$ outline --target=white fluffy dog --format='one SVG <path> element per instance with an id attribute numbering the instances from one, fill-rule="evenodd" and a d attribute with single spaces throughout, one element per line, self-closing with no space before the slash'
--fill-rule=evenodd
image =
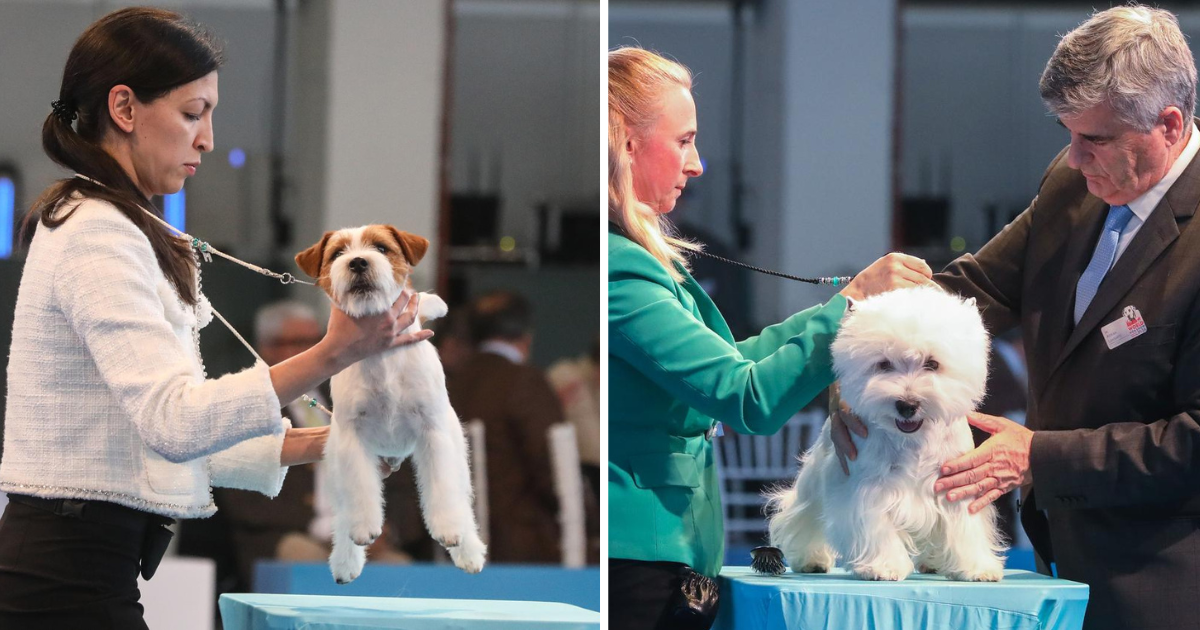
<path id="1" fill-rule="evenodd" d="M 843 324 L 831 349 L 843 399 L 868 426 L 868 438 L 855 438 L 859 453 L 846 476 L 836 458 L 828 420 L 815 445 L 805 454 L 794 486 L 775 492 L 768 503 L 770 544 L 780 548 L 792 569 L 798 572 L 827 572 L 839 557 L 859 578 L 873 580 L 904 580 L 918 566 L 922 572 L 936 572 L 955 580 L 996 581 L 1002 578 L 1004 548 L 995 524 L 995 509 L 992 505 L 972 516 L 968 511 L 969 500 L 952 503 L 933 491 L 942 464 L 974 448 L 966 414 L 973 411 L 985 393 L 989 340 L 973 301 L 965 301 L 934 288 L 896 290 L 859 302 Z"/>
<path id="2" fill-rule="evenodd" d="M 357 363 L 331 378 L 334 417 L 325 452 L 333 499 L 334 537 L 330 565 L 336 581 L 347 584 L 359 576 L 365 561 L 365 547 L 381 535 L 383 524 L 382 482 L 378 467 L 381 457 L 396 467 L 409 456 L 413 456 L 425 523 L 432 536 L 447 549 L 456 566 L 473 574 L 484 567 L 486 548 L 478 534 L 472 507 L 472 489 L 464 432 L 446 393 L 444 373 L 437 352 L 430 343 L 422 342 L 386 351 Z M 408 275 L 428 249 L 428 240 L 388 226 L 376 225 L 325 233 L 321 241 L 296 256 L 296 263 L 319 284 L 348 316 L 357 317 L 381 313 L 390 308 L 408 282 Z M 419 314 L 422 319 L 434 319 L 446 315 L 446 303 L 434 294 L 422 293 Z M 421 323 L 415 322 L 406 332 L 418 331 Z"/>

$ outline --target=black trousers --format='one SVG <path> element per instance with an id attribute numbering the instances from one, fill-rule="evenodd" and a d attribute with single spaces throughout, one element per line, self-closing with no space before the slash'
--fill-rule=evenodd
<path id="1" fill-rule="evenodd" d="M 609 569 L 609 591 L 608 610 L 609 628 L 625 630 L 674 630 L 678 628 L 697 628 L 694 624 L 680 625 L 671 613 L 684 601 L 681 595 L 682 573 L 688 567 L 682 563 L 645 561 L 621 559 L 610 559 L 608 563 Z"/>
<path id="2" fill-rule="evenodd" d="M 0 628 L 7 630 L 39 629 L 146 630 L 137 579 L 148 527 L 161 527 L 168 519 L 109 504 L 103 506 L 128 511 L 132 516 L 120 524 L 64 516 L 20 502 L 12 496 L 0 522 Z"/>

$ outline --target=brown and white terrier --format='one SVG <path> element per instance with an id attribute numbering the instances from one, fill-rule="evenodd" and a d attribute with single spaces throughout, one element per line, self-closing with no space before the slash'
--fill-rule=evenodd
<path id="1" fill-rule="evenodd" d="M 365 548 L 381 535 L 383 523 L 382 481 L 376 464 L 383 457 L 395 466 L 412 455 L 424 519 L 430 534 L 447 549 L 455 565 L 472 574 L 483 569 L 486 549 L 478 533 L 472 506 L 473 494 L 464 432 L 447 396 L 443 369 L 433 344 L 424 341 L 389 350 L 361 361 L 334 376 L 331 381 L 334 415 L 325 454 L 334 512 L 334 535 L 330 566 L 337 583 L 348 583 L 359 576 L 365 561 Z M 410 270 L 422 259 L 430 243 L 425 239 L 384 224 L 327 232 L 319 242 L 294 257 L 299 267 L 316 281 L 343 312 L 355 318 L 387 311 L 409 283 Z M 436 319 L 447 314 L 446 302 L 432 293 L 421 293 L 419 308 L 420 320 Z M 405 333 L 420 329 L 416 320 Z"/>

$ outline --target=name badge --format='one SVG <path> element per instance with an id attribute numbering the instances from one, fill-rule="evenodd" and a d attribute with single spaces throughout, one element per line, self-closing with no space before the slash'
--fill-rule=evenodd
<path id="1" fill-rule="evenodd" d="M 1147 328 L 1142 316 L 1136 307 L 1131 305 L 1125 307 L 1121 318 L 1103 327 L 1101 331 L 1107 345 L 1110 350 L 1115 348 L 1145 333 Z"/>

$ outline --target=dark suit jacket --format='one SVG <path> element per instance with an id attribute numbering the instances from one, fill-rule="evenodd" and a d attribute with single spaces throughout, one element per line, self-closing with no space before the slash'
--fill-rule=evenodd
<path id="1" fill-rule="evenodd" d="M 558 523 L 558 503 L 554 487 L 548 432 L 549 427 L 564 420 L 558 398 L 540 370 L 533 366 L 515 364 L 498 355 L 481 352 L 476 354 L 450 376 L 447 382 L 451 403 L 464 423 L 478 418 L 484 423 L 485 433 L 490 522 L 489 560 L 499 563 L 512 562 L 561 563 L 560 529 Z"/>
<path id="2" fill-rule="evenodd" d="M 1087 192 L 1085 178 L 1067 166 L 1065 149 L 1051 164 L 1030 207 L 977 253 L 959 258 L 934 279 L 947 288 L 977 299 L 986 324 L 994 334 L 1021 323 L 1029 366 L 1028 426 L 1036 431 L 1031 450 L 1032 488 L 1025 488 L 1022 520 L 1039 555 L 1057 563 L 1059 577 L 1088 583 L 1092 587 L 1085 626 L 1089 630 L 1125 628 L 1200 628 L 1200 315 L 1200 226 L 1191 221 L 1200 200 L 1200 157 L 1195 158 L 1164 197 L 1106 277 L 1077 327 L 1072 322 L 1076 285 L 1093 252 L 1109 208 Z M 1147 333 L 1109 350 L 1099 328 L 1120 318 L 1126 305 L 1138 307 L 1148 328 Z"/>

